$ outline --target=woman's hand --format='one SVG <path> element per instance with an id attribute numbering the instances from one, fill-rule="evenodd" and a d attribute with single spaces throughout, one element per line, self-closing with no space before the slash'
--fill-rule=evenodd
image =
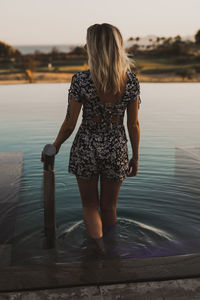
<path id="1" fill-rule="evenodd" d="M 137 160 L 133 157 L 132 157 L 129 162 L 129 169 L 127 177 L 132 177 L 137 175 L 138 168 L 139 164 L 138 165 L 138 160 Z"/>
<path id="2" fill-rule="evenodd" d="M 56 153 L 57 155 L 60 149 L 61 145 L 57 145 L 55 142 L 52 144 L 56 149 Z M 40 161 L 43 162 L 44 162 L 44 153 L 42 150 Z"/>

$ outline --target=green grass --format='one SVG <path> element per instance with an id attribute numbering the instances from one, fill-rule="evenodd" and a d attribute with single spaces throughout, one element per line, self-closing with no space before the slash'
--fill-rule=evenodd
<path id="1" fill-rule="evenodd" d="M 188 58 L 188 63 L 184 63 L 180 64 L 181 63 L 175 63 L 175 61 L 177 58 L 148 58 L 150 59 L 144 58 L 137 58 L 136 61 L 136 68 L 138 68 L 139 69 L 141 74 L 150 74 L 163 73 L 161 74 L 167 73 L 165 74 L 169 73 L 176 72 L 181 69 L 195 69 L 197 66 L 197 64 L 189 59 Z"/>

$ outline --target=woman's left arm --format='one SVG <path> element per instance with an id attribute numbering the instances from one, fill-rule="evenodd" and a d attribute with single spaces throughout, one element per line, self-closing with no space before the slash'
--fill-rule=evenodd
<path id="1" fill-rule="evenodd" d="M 70 136 L 74 130 L 77 122 L 82 105 L 83 104 L 75 100 L 75 99 L 72 95 L 68 106 L 67 113 L 66 117 L 63 123 L 53 144 L 56 148 L 56 154 L 58 153 L 61 146 Z"/>

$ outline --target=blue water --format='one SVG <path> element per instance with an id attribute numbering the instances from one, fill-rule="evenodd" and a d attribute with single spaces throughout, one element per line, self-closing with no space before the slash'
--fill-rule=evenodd
<path id="1" fill-rule="evenodd" d="M 77 46 L 78 45 L 63 45 L 61 44 L 55 45 L 51 44 L 53 45 L 14 45 L 14 48 L 18 49 L 23 54 L 32 54 L 36 51 L 39 51 L 43 53 L 49 53 L 51 52 L 53 48 L 55 48 L 60 52 L 70 52 L 73 48 Z"/>
<path id="2" fill-rule="evenodd" d="M 121 187 L 118 202 L 118 220 L 115 232 L 107 240 L 107 246 L 113 253 L 113 257 L 118 256 L 124 258 L 162 256 L 199 252 L 200 246 L 199 234 L 200 230 L 200 218 L 199 214 L 200 204 L 200 144 L 199 140 L 200 124 L 200 114 L 199 83 L 141 83 L 141 96 L 142 102 L 139 114 L 141 133 L 139 171 L 136 177 L 126 178 Z M 65 117 L 67 106 L 67 92 L 70 84 L 62 84 L 5 85 L 0 87 L 1 98 L 0 103 L 0 152 L 7 152 L 20 151 L 24 152 L 24 164 L 21 182 L 20 198 L 17 210 L 15 229 L 15 238 L 7 242 L 13 243 L 12 264 L 40 263 L 49 262 L 79 261 L 83 259 L 94 259 L 87 244 L 87 234 L 82 219 L 82 210 L 79 192 L 75 176 L 67 172 L 70 147 L 81 121 L 81 114 L 75 130 L 68 140 L 64 143 L 55 161 L 56 183 L 56 208 L 57 242 L 56 249 L 46 250 L 45 243 L 43 216 L 42 183 L 43 167 L 40 161 L 41 150 L 45 144 L 53 142 Z M 131 154 L 131 147 L 128 141 L 129 154 Z M 124 123 L 126 127 L 126 117 Z"/>

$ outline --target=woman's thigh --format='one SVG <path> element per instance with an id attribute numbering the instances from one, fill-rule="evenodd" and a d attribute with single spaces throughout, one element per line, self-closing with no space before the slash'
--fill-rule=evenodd
<path id="1" fill-rule="evenodd" d="M 93 179 L 85 179 L 81 177 L 77 176 L 76 177 L 77 181 L 81 198 L 83 207 L 99 207 L 99 203 L 98 188 L 98 177 Z"/>
<path id="2" fill-rule="evenodd" d="M 102 209 L 107 208 L 116 207 L 117 203 L 117 201 L 121 185 L 122 185 L 123 180 L 117 181 L 105 179 L 102 175 L 100 178 L 100 205 Z"/>

